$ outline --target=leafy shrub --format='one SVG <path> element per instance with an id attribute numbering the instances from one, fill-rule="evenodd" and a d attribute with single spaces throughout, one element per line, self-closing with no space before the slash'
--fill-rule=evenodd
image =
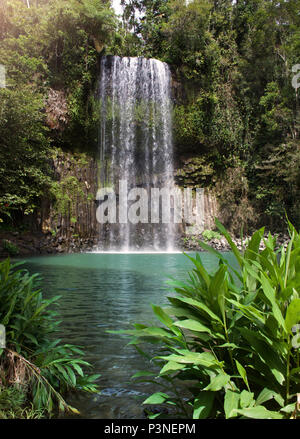
<path id="1" fill-rule="evenodd" d="M 30 402 L 35 411 L 43 411 L 49 414 L 55 410 L 79 412 L 65 402 L 61 395 L 71 390 L 82 390 L 94 393 L 97 389 L 95 382 L 99 375 L 88 376 L 82 369 L 91 366 L 83 359 L 84 353 L 79 347 L 68 344 L 62 344 L 54 336 L 58 328 L 57 312 L 53 310 L 53 306 L 58 304 L 59 295 L 47 300 L 43 299 L 41 291 L 37 286 L 37 274 L 30 276 L 26 270 L 17 268 L 20 264 L 11 265 L 10 260 L 8 259 L 0 263 L 0 323 L 6 327 L 6 349 L 0 349 L 0 411 L 1 409 L 1 393 L 8 388 L 19 387 L 19 393 L 27 396 L 23 402 L 27 407 Z"/>
<path id="2" fill-rule="evenodd" d="M 37 410 L 32 407 L 32 404 L 26 406 L 26 401 L 27 397 L 25 389 L 21 386 L 17 385 L 14 385 L 9 387 L 0 387 L 0 419 L 10 419 L 14 418 L 23 419 L 35 419 L 42 418 L 44 414 L 43 410 Z"/>
<path id="3" fill-rule="evenodd" d="M 231 247 L 238 269 L 226 260 L 223 254 L 202 243 L 204 249 L 213 253 L 219 260 L 219 267 L 212 275 L 205 268 L 198 253 L 195 258 L 187 255 L 192 262 L 194 267 L 187 282 L 170 281 L 178 296 L 167 297 L 171 305 L 163 308 L 153 305 L 153 310 L 164 327 L 134 324 L 134 329 L 124 332 L 134 337 L 132 342 L 141 353 L 150 356 L 140 348 L 143 342 L 153 342 L 157 353 L 150 363 L 156 365 L 157 370 L 140 372 L 134 376 L 141 381 L 150 381 L 161 387 L 161 392 L 154 393 L 143 404 L 168 406 L 172 416 L 198 418 L 291 418 L 299 417 L 300 370 L 298 337 L 293 331 L 300 320 L 300 237 L 293 226 L 289 224 L 291 238 L 287 248 L 282 247 L 276 250 L 276 239 L 269 234 L 268 239 L 264 239 L 264 228 L 255 232 L 244 251 L 240 252 L 223 226 L 216 221 L 219 230 L 225 237 Z M 263 238 L 265 243 L 265 250 L 259 250 Z M 153 418 L 162 415 L 152 414 L 150 409 L 149 416 Z"/>
<path id="4" fill-rule="evenodd" d="M 3 250 L 7 251 L 8 252 L 10 256 L 15 256 L 19 254 L 19 250 L 18 246 L 11 242 L 11 241 L 4 239 L 2 242 L 2 246 Z"/>
<path id="5" fill-rule="evenodd" d="M 221 239 L 221 234 L 215 231 L 209 230 L 204 230 L 202 233 L 202 238 L 203 236 L 204 240 L 209 241 L 213 239 L 217 239 L 217 240 Z"/>

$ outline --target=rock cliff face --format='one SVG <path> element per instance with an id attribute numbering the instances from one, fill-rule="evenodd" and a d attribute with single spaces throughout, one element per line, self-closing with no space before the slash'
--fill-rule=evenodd
<path id="1" fill-rule="evenodd" d="M 53 160 L 53 164 L 57 180 L 57 187 L 56 200 L 44 200 L 39 220 L 42 232 L 66 239 L 81 237 L 82 239 L 95 238 L 99 237 L 101 226 L 97 221 L 96 216 L 96 211 L 97 207 L 96 196 L 98 188 L 100 164 L 98 160 L 85 154 L 73 155 L 69 153 L 59 152 Z M 218 214 L 218 203 L 216 197 L 212 191 L 205 189 L 204 194 L 203 208 L 204 226 L 207 229 L 213 228 L 214 223 L 214 219 Z M 177 185 L 183 189 L 184 184 Z"/>
<path id="2" fill-rule="evenodd" d="M 44 200 L 39 220 L 42 233 L 52 238 L 47 242 L 54 246 L 57 251 L 88 249 L 92 249 L 98 242 L 102 226 L 97 222 L 96 215 L 97 204 L 96 197 L 99 181 L 99 174 L 100 164 L 98 160 L 83 154 L 75 155 L 68 153 L 59 152 L 53 161 L 57 182 L 57 186 L 56 201 Z M 219 213 L 219 208 L 217 199 L 213 191 L 205 188 L 203 199 L 203 220 L 202 229 L 214 229 L 214 219 Z M 179 187 L 184 188 L 185 184 L 178 184 Z M 181 234 L 185 235 L 184 227 Z"/>
<path id="3" fill-rule="evenodd" d="M 96 196 L 98 185 L 99 164 L 96 158 L 91 157 L 83 153 L 79 154 L 72 154 L 59 151 L 53 159 L 53 165 L 57 182 L 54 186 L 53 193 L 53 197 L 43 201 L 40 219 L 40 224 L 42 232 L 69 239 L 73 237 L 90 238 L 97 236 L 99 233 L 99 225 L 96 219 Z"/>
<path id="4" fill-rule="evenodd" d="M 219 215 L 219 204 L 216 196 L 213 191 L 207 189 L 207 190 L 204 191 L 204 229 L 211 230 L 215 229 L 215 218 L 220 216 Z"/>

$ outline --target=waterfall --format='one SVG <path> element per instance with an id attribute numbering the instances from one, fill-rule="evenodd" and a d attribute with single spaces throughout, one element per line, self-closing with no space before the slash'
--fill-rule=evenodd
<path id="1" fill-rule="evenodd" d="M 102 225 L 99 245 L 100 249 L 116 250 L 170 250 L 174 249 L 175 227 L 173 220 L 168 223 L 156 220 L 151 222 L 151 216 L 150 212 L 154 205 L 150 198 L 151 188 L 174 188 L 173 175 L 172 108 L 171 97 L 171 77 L 168 65 L 158 60 L 133 57 L 103 56 L 101 60 L 101 70 L 99 84 L 100 116 L 99 144 L 100 158 L 100 187 L 110 187 L 115 192 L 118 203 L 118 212 L 116 225 L 108 223 Z M 120 221 L 120 216 L 128 206 L 121 204 L 120 181 L 127 183 L 127 193 L 133 188 L 139 188 L 146 191 L 149 196 L 148 223 L 139 222 L 135 224 L 129 221 Z M 160 198 L 158 208 L 163 202 Z"/>

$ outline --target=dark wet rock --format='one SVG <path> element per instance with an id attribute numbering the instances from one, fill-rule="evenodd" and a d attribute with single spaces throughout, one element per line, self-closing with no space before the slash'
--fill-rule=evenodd
<path id="1" fill-rule="evenodd" d="M 196 235 L 186 235 L 182 237 L 183 247 L 188 250 L 193 251 L 206 251 L 199 245 L 199 241 L 205 242 L 208 245 L 216 250 L 221 251 L 231 251 L 230 245 L 229 245 L 224 237 L 217 239 L 206 240 L 201 234 Z M 251 240 L 251 236 L 246 236 L 242 241 L 240 238 L 232 237 L 233 242 L 237 247 L 240 250 L 244 249 L 247 245 L 247 243 Z M 277 248 L 284 246 L 286 249 L 290 240 L 288 235 L 276 235 L 277 241 Z M 259 249 L 262 250 L 265 248 L 265 244 L 262 242 Z M 267 240 L 268 236 L 266 234 L 263 238 Z"/>
<path id="2" fill-rule="evenodd" d="M 0 232 L 0 260 L 9 257 L 7 256 L 15 257 L 30 256 L 46 254 L 65 253 L 70 253 L 97 250 L 98 237 L 81 238 L 67 237 L 62 236 L 53 237 L 52 234 L 39 232 L 35 233 L 28 233 L 24 234 L 11 232 Z M 7 249 L 3 247 L 3 241 L 8 241 L 13 245 L 16 250 L 16 254 L 11 254 Z"/>

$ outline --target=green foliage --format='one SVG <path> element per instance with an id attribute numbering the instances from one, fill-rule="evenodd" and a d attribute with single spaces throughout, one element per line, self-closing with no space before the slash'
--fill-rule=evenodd
<path id="1" fill-rule="evenodd" d="M 8 252 L 10 256 L 15 256 L 19 254 L 19 250 L 17 246 L 15 244 L 8 240 L 4 239 L 2 242 L 2 246 L 3 250 L 7 251 Z"/>
<path id="2" fill-rule="evenodd" d="M 201 234 L 205 241 L 209 241 L 213 239 L 217 239 L 217 240 L 221 239 L 222 235 L 219 233 L 215 231 L 211 230 L 204 230 Z"/>
<path id="3" fill-rule="evenodd" d="M 44 299 L 37 283 L 38 274 L 30 276 L 27 271 L 18 268 L 20 263 L 12 265 L 8 259 L 0 263 L 0 323 L 6 327 L 6 348 L 1 351 L 0 360 L 0 372 L 2 385 L 0 387 L 0 406 L 3 392 L 14 392 L 14 387 L 17 383 L 23 399 L 22 405 L 18 403 L 19 409 L 27 408 L 31 405 L 34 410 L 51 414 L 55 410 L 71 410 L 77 414 L 77 410 L 67 404 L 61 395 L 70 390 L 80 390 L 94 392 L 98 389 L 94 382 L 98 375 L 87 375 L 84 369 L 90 366 L 84 359 L 84 353 L 79 347 L 68 344 L 62 344 L 54 336 L 58 328 L 57 313 L 52 307 L 57 306 L 59 297 L 55 296 L 51 299 Z M 14 409 L 15 398 L 7 409 Z"/>
<path id="4" fill-rule="evenodd" d="M 178 169 L 175 175 L 176 182 L 181 186 L 186 187 L 194 187 L 194 188 L 207 186 L 212 183 L 215 176 L 215 172 L 212 166 L 205 157 L 194 156 L 189 158 L 185 159 L 180 169 Z"/>
<path id="5" fill-rule="evenodd" d="M 160 58 L 164 50 L 163 45 L 163 26 L 168 20 L 170 13 L 170 8 L 169 1 L 163 0 L 121 0 L 121 4 L 124 6 L 123 25 L 119 31 L 117 37 L 118 48 L 123 47 L 123 55 L 136 56 L 142 56 Z"/>
<path id="6" fill-rule="evenodd" d="M 1 140 L 0 157 L 0 178 L 1 182 L 0 195 L 1 204 L 6 205 L 6 213 L 12 214 L 15 210 L 20 210 L 25 214 L 31 213 L 39 203 L 40 198 L 49 185 L 50 178 L 49 155 L 49 143 L 44 125 L 44 117 L 42 111 L 43 105 L 42 96 L 27 86 L 22 89 L 0 89 L 1 106 L 0 119 L 0 136 Z M 7 219 L 7 216 L 2 218 Z"/>
<path id="7" fill-rule="evenodd" d="M 243 123 L 236 103 L 234 102 L 232 86 L 226 84 L 222 86 L 216 86 L 216 90 L 207 92 L 203 91 L 199 92 L 197 97 L 187 104 L 176 105 L 174 112 L 175 141 L 180 151 L 185 152 L 191 150 L 199 155 L 199 159 L 205 160 L 207 166 L 213 166 L 215 176 L 218 169 L 226 169 L 227 166 L 232 163 L 234 157 L 238 155 L 241 149 L 240 142 L 243 130 Z"/>
<path id="8" fill-rule="evenodd" d="M 247 192 L 238 216 L 256 218 L 256 224 L 265 224 L 274 230 L 284 228 L 284 210 L 295 224 L 299 225 L 299 165 L 299 110 L 292 84 L 292 65 L 299 63 L 300 54 L 299 37 L 299 1 L 274 3 L 261 0 L 246 2 L 229 2 L 164 0 L 148 1 L 124 0 L 125 10 L 123 18 L 124 24 L 118 35 L 119 41 L 115 51 L 120 55 L 139 55 L 156 57 L 171 64 L 175 80 L 175 94 L 174 129 L 176 148 L 179 157 L 192 153 L 205 163 L 193 174 L 199 174 L 199 184 L 209 186 L 227 179 L 227 168 L 233 168 L 232 174 L 237 174 L 234 169 L 236 162 L 242 162 L 244 179 L 238 189 L 238 180 L 234 182 L 235 192 Z M 178 182 L 183 185 L 197 179 L 197 175 L 186 175 L 186 163 L 180 163 Z M 201 176 L 201 169 L 206 167 L 213 171 L 208 178 Z M 136 41 L 132 44 L 126 44 L 128 36 Z M 226 193 L 220 202 L 226 205 Z M 237 206 L 234 201 L 231 211 Z M 126 33 L 126 26 L 132 31 Z M 138 10 L 140 18 L 135 15 Z M 114 53 L 111 47 L 109 53 Z"/>
<path id="9" fill-rule="evenodd" d="M 54 209 L 55 207 L 56 212 L 63 215 L 67 214 L 71 214 L 77 202 L 84 199 L 84 193 L 81 186 L 79 180 L 74 176 L 69 176 L 58 182 L 54 182 L 51 188 L 51 192 L 55 200 Z"/>
<path id="10" fill-rule="evenodd" d="M 154 344 L 151 363 L 156 366 L 153 379 L 145 377 L 146 373 L 135 374 L 139 381 L 155 382 L 162 390 L 143 401 L 145 405 L 155 404 L 169 407 L 171 416 L 199 419 L 206 418 L 273 418 L 278 419 L 299 417 L 297 398 L 299 391 L 299 344 L 293 330 L 300 321 L 300 235 L 289 222 L 290 241 L 287 248 L 277 248 L 276 239 L 270 235 L 264 240 L 264 228 L 255 232 L 243 252 L 239 251 L 224 227 L 216 220 L 216 225 L 231 247 L 235 262 L 231 264 L 223 254 L 216 251 L 204 243 L 199 243 L 204 249 L 213 253 L 219 260 L 219 265 L 214 274 L 206 270 L 198 253 L 195 257 L 187 256 L 194 265 L 186 282 L 172 281 L 168 284 L 175 289 L 177 295 L 168 297 L 169 305 L 163 308 L 153 305 L 153 310 L 161 326 L 134 325 L 134 330 L 120 331 L 133 337 L 132 342 L 141 353 L 144 343 L 149 342 Z M 262 240 L 265 246 L 265 250 L 259 250 Z"/>
<path id="11" fill-rule="evenodd" d="M 36 410 L 31 406 L 26 406 L 26 393 L 23 388 L 18 385 L 14 385 L 9 387 L 0 387 L 0 419 L 37 419 L 42 418 L 44 414 L 42 410 Z"/>
<path id="12" fill-rule="evenodd" d="M 164 25 L 162 30 L 166 38 L 164 44 L 164 49 L 170 62 L 176 64 L 180 64 L 184 58 L 186 65 L 197 75 L 199 67 L 205 63 L 209 63 L 210 59 L 205 59 L 202 52 L 206 45 L 209 44 L 210 36 L 207 30 L 207 26 L 212 5 L 207 1 L 196 0 L 186 3 L 179 0 L 170 0 L 170 15 L 168 21 Z"/>
<path id="13" fill-rule="evenodd" d="M 53 176 L 51 166 L 51 141 L 73 150 L 83 144 L 95 145 L 97 136 L 95 133 L 97 108 L 92 97 L 97 73 L 97 47 L 102 46 L 110 41 L 115 25 L 115 17 L 109 3 L 90 0 L 59 1 L 55 0 L 30 2 L 30 9 L 22 0 L 5 0 L 1 3 L 0 14 L 1 29 L 0 34 L 0 62 L 5 66 L 7 87 L 0 90 L 0 181 L 0 205 L 8 205 L 4 211 L 1 207 L 0 221 L 22 223 L 23 216 L 36 212 L 51 186 Z M 46 116 L 49 110 L 48 97 L 53 90 L 65 99 L 65 124 L 52 123 Z M 53 109 L 59 114 L 61 102 L 57 101 L 52 102 Z"/>
<path id="14" fill-rule="evenodd" d="M 59 215 L 61 215 L 68 219 L 71 225 L 76 225 L 78 218 L 78 207 L 82 203 L 92 203 L 94 200 L 94 194 L 91 192 L 87 192 L 90 190 L 83 178 L 80 177 L 82 172 L 84 172 L 89 162 L 89 157 L 84 153 L 74 153 L 72 154 L 63 152 L 60 148 L 56 148 L 53 152 L 52 156 L 57 168 L 61 172 L 57 177 L 56 181 L 52 182 L 49 192 L 49 197 L 51 201 L 51 205 L 53 220 L 57 219 Z M 55 236 L 58 230 L 53 230 L 51 235 Z"/>

